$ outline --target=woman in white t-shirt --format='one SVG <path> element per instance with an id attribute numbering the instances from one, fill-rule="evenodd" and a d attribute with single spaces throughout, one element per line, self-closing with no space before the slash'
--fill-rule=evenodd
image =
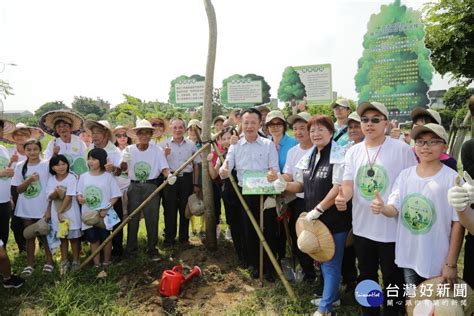
<path id="1" fill-rule="evenodd" d="M 112 175 L 104 169 L 107 162 L 107 153 L 104 149 L 98 148 L 94 148 L 88 154 L 88 161 L 89 171 L 80 177 L 77 187 L 77 200 L 82 206 L 82 213 L 86 212 L 90 210 L 97 210 L 102 218 L 106 216 L 109 210 L 118 200 L 122 196 L 116 181 Z M 105 228 L 101 228 L 96 226 L 91 227 L 83 223 L 82 227 L 86 239 L 91 245 L 91 250 L 94 251 L 99 247 L 100 242 L 104 241 L 111 232 Z M 107 266 L 111 264 L 112 243 L 108 242 L 104 248 L 104 258 L 103 265 Z M 100 253 L 93 258 L 95 267 L 100 267 Z M 110 207 L 106 206 L 110 203 Z"/>
<path id="2" fill-rule="evenodd" d="M 127 191 L 130 184 L 130 180 L 128 176 L 128 171 L 121 170 L 121 174 L 115 177 L 120 189 L 122 192 L 122 209 L 123 217 L 126 217 L 128 214 L 128 200 Z M 127 131 L 130 130 L 126 127 L 120 125 L 115 127 L 114 131 L 115 139 L 115 145 L 120 152 L 122 158 L 125 151 L 127 147 L 133 143 L 131 138 L 127 136 Z"/>
<path id="3" fill-rule="evenodd" d="M 12 186 L 16 186 L 16 189 L 19 195 L 15 211 L 15 215 L 23 219 L 24 225 L 26 227 L 31 225 L 40 219 L 44 217 L 46 211 L 48 206 L 46 187 L 49 177 L 49 162 L 40 158 L 42 147 L 40 141 L 35 139 L 29 139 L 24 146 L 25 152 L 27 159 L 16 166 L 14 176 L 12 180 Z M 21 274 L 25 276 L 29 276 L 33 273 L 35 246 L 35 238 L 26 239 L 27 265 Z M 43 272 L 50 273 L 54 270 L 52 256 L 46 241 L 44 238 L 44 246 L 47 262 L 43 268 Z"/>
<path id="4" fill-rule="evenodd" d="M 61 231 L 59 230 L 60 223 L 68 223 L 68 232 L 64 237 L 60 237 L 61 245 L 61 273 L 66 273 L 70 266 L 68 258 L 68 247 L 70 242 L 73 254 L 72 270 L 76 270 L 79 266 L 80 240 L 78 239 L 82 236 L 81 225 L 81 216 L 79 206 L 76 199 L 76 194 L 77 178 L 73 174 L 69 173 L 69 160 L 63 155 L 52 156 L 49 163 L 50 175 L 47 187 L 48 199 L 53 202 L 49 206 L 47 217 L 51 218 L 53 229 L 57 232 Z"/>
<path id="5" fill-rule="evenodd" d="M 448 190 L 455 184 L 455 179 L 458 175 L 455 171 L 443 164 L 440 160 L 440 155 L 447 148 L 448 135 L 441 125 L 429 123 L 424 126 L 415 127 L 411 132 L 411 136 L 415 141 L 415 151 L 420 160 L 418 165 L 406 169 L 401 172 L 396 180 L 386 206 L 377 191 L 371 206 L 372 211 L 376 214 L 382 214 L 388 217 L 397 217 L 398 221 L 396 239 L 395 262 L 404 272 L 405 283 L 417 285 L 427 279 L 441 275 L 445 281 L 455 284 L 457 276 L 457 263 L 462 243 L 464 232 L 454 208 L 450 207 L 446 198 Z"/>

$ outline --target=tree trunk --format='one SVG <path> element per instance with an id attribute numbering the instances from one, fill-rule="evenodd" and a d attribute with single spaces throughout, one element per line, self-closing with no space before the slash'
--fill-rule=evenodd
<path id="1" fill-rule="evenodd" d="M 213 6 L 211 0 L 204 0 L 204 4 L 208 19 L 209 29 L 209 34 L 208 53 L 205 80 L 205 89 L 202 122 L 203 129 L 202 138 L 203 142 L 208 142 L 211 138 L 212 106 L 214 72 L 216 55 L 217 33 L 217 25 L 215 11 Z M 210 178 L 207 160 L 207 156 L 211 151 L 208 149 L 203 152 L 202 175 L 203 200 L 205 205 L 206 237 L 205 246 L 211 250 L 217 250 L 216 225 L 216 219 L 214 209 L 213 189 L 212 182 Z"/>

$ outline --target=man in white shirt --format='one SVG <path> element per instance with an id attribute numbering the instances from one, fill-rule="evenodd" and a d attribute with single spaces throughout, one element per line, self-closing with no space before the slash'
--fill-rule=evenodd
<path id="1" fill-rule="evenodd" d="M 342 187 L 335 201 L 336 207 L 341 211 L 346 210 L 346 203 L 352 198 L 352 219 L 355 248 L 360 272 L 360 280 L 370 279 L 378 283 L 378 269 L 381 268 L 384 286 L 396 286 L 403 289 L 403 273 L 395 264 L 395 244 L 397 224 L 397 218 L 381 217 L 371 212 L 370 205 L 375 196 L 375 190 L 386 201 L 396 178 L 403 169 L 416 165 L 417 161 L 411 148 L 403 142 L 385 136 L 385 129 L 388 125 L 388 111 L 383 103 L 373 102 L 364 102 L 356 109 L 361 119 L 361 126 L 365 137 L 364 141 L 351 147 L 345 155 L 345 166 Z M 397 297 L 393 297 L 393 306 L 387 306 L 387 299 L 384 300 L 384 315 L 397 314 L 403 309 L 396 302 L 403 302 L 402 289 Z M 376 313 L 376 309 L 367 307 L 363 309 L 365 313 Z"/>
<path id="2" fill-rule="evenodd" d="M 278 170 L 278 156 L 275 145 L 269 140 L 258 135 L 258 131 L 261 125 L 261 114 L 256 108 L 249 108 L 242 113 L 242 127 L 244 135 L 236 144 L 230 147 L 225 161 L 219 172 L 222 179 L 228 178 L 232 169 L 236 168 L 239 188 L 243 186 L 244 173 L 247 171 L 261 171 Z M 241 209 L 244 225 L 244 261 L 254 269 L 252 275 L 254 278 L 258 277 L 258 273 L 259 241 L 258 236 L 245 211 Z M 264 237 L 274 253 L 276 249 L 276 209 L 272 209 L 264 211 Z M 259 220 L 260 199 L 258 195 L 246 195 L 244 197 L 254 217 Z M 273 269 L 266 255 L 265 256 L 265 278 L 270 282 L 274 281 L 273 274 Z"/>

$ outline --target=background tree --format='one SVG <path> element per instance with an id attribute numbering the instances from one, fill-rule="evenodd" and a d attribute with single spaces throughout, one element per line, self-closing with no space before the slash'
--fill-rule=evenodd
<path id="1" fill-rule="evenodd" d="M 471 95 L 474 91 L 474 89 L 467 89 L 465 86 L 462 85 L 458 86 L 452 87 L 447 90 L 443 97 L 443 102 L 447 108 L 456 111 L 466 106 L 468 100 Z"/>
<path id="2" fill-rule="evenodd" d="M 306 97 L 306 92 L 304 84 L 302 83 L 298 73 L 293 67 L 289 66 L 284 70 L 280 84 L 278 90 L 278 97 L 281 101 L 288 102 L 292 109 L 292 113 L 296 115 L 296 100 L 302 100 L 305 95 Z"/>
<path id="3" fill-rule="evenodd" d="M 102 99 L 98 98 L 95 100 L 91 98 L 82 96 L 75 96 L 72 102 L 72 109 L 80 113 L 84 116 L 88 116 L 89 114 L 93 114 L 100 119 L 103 117 L 106 112 L 110 109 L 110 103 Z"/>
<path id="4" fill-rule="evenodd" d="M 0 95 L 4 97 L 5 98 L 10 95 L 13 95 L 12 90 L 13 90 L 9 83 L 10 82 L 5 81 L 1 79 L 0 80 Z"/>
<path id="5" fill-rule="evenodd" d="M 425 41 L 426 45 L 431 51 L 431 60 L 436 70 L 442 75 L 450 73 L 455 80 L 466 85 L 470 84 L 474 77 L 474 13 L 474 3 L 472 0 L 468 1 L 458 0 L 440 0 L 428 2 L 424 8 L 424 23 L 426 26 L 426 36 Z"/>
<path id="6" fill-rule="evenodd" d="M 35 112 L 35 117 L 39 119 L 43 114 L 50 111 L 59 110 L 71 110 L 71 108 L 67 107 L 64 103 L 63 101 L 55 101 L 51 102 L 48 102 L 39 107 Z"/>

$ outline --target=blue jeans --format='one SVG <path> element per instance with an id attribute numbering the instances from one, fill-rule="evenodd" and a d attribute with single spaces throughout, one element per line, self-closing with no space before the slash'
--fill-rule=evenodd
<path id="1" fill-rule="evenodd" d="M 348 232 L 340 232 L 333 234 L 333 236 L 335 243 L 335 254 L 333 258 L 329 261 L 325 262 L 321 264 L 321 268 L 324 280 L 323 294 L 320 302 L 319 309 L 320 312 L 332 312 L 332 303 L 339 299 L 339 287 L 341 278 L 342 262 L 344 253 L 345 243 Z"/>

